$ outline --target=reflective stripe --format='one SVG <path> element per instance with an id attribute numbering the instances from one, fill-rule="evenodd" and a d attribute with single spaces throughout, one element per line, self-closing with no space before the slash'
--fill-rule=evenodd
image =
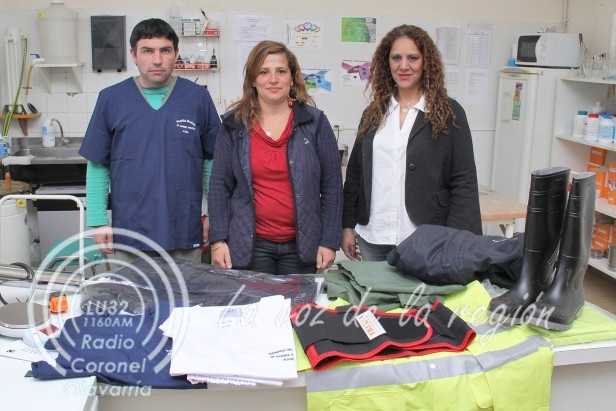
<path id="1" fill-rule="evenodd" d="M 538 347 L 550 345 L 540 336 L 531 336 L 524 341 L 516 345 L 504 349 L 487 352 L 476 357 L 470 354 L 455 354 L 451 356 L 427 360 L 414 358 L 415 360 L 402 363 L 389 362 L 385 364 L 368 366 L 357 366 L 345 368 L 336 368 L 315 372 L 305 372 L 307 392 L 319 392 L 354 389 L 368 387 L 389 385 L 410 384 L 423 381 L 454 377 L 482 372 L 486 372 L 525 357 L 537 351 Z"/>
<path id="2" fill-rule="evenodd" d="M 468 324 L 477 334 L 477 338 L 481 335 L 492 335 L 507 331 L 511 329 L 511 327 L 507 327 L 497 324 L 484 323 L 480 324 Z"/>

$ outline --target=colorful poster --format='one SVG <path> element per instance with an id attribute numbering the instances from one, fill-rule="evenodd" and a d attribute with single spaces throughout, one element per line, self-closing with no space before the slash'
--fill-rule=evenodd
<path id="1" fill-rule="evenodd" d="M 371 61 L 343 60 L 341 63 L 341 84 L 348 86 L 353 86 L 364 87 L 367 80 L 368 80 L 370 72 Z"/>
<path id="2" fill-rule="evenodd" d="M 332 88 L 331 73 L 331 69 L 302 69 L 302 75 L 306 83 L 308 92 L 311 95 L 320 95 L 331 94 Z"/>
<path id="3" fill-rule="evenodd" d="M 298 21 L 292 22 L 287 22 L 287 45 L 291 47 L 302 48 L 323 49 L 323 24 L 319 22 Z"/>
<path id="4" fill-rule="evenodd" d="M 341 42 L 347 42 L 376 43 L 376 18 L 370 17 L 342 17 L 341 24 Z"/>

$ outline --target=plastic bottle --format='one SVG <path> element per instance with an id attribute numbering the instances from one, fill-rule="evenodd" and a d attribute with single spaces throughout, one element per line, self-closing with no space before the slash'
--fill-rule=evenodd
<path id="1" fill-rule="evenodd" d="M 614 128 L 614 123 L 610 114 L 605 114 L 601 116 L 598 128 L 598 141 L 604 143 L 608 143 L 608 144 L 613 142 Z"/>
<path id="2" fill-rule="evenodd" d="M 573 124 L 573 131 L 572 136 L 575 138 L 584 138 L 585 132 L 585 124 L 588 112 L 584 110 L 580 110 L 574 117 Z"/>
<path id="3" fill-rule="evenodd" d="M 592 113 L 596 113 L 598 114 L 604 111 L 604 106 L 600 103 L 602 102 L 597 101 L 594 106 L 592 106 L 589 112 Z"/>
<path id="4" fill-rule="evenodd" d="M 215 54 L 215 49 L 213 49 L 212 55 L 210 61 L 210 68 L 214 69 L 217 68 L 218 64 L 216 55 Z"/>
<path id="5" fill-rule="evenodd" d="M 0 137 L 0 158 L 2 158 L 8 156 L 10 151 L 10 145 L 8 139 L 4 138 L 5 137 Z"/>
<path id="6" fill-rule="evenodd" d="M 599 114 L 590 112 L 588 115 L 586 122 L 586 132 L 584 140 L 589 141 L 598 141 L 598 129 L 600 120 L 599 119 Z"/>
<path id="7" fill-rule="evenodd" d="M 54 147 L 55 145 L 55 131 L 51 123 L 50 119 L 46 119 L 42 127 L 42 143 L 43 147 Z"/>
<path id="8" fill-rule="evenodd" d="M 11 176 L 10 172 L 7 171 L 5 174 L 4 179 L 5 177 L 5 185 L 7 193 L 10 193 L 12 188 L 11 180 Z"/>
<path id="9" fill-rule="evenodd" d="M 50 6 L 42 10 L 38 14 L 38 25 L 42 48 L 42 56 L 45 60 L 45 63 L 78 63 L 78 23 L 79 13 L 71 9 L 64 5 L 64 0 L 50 0 Z"/>

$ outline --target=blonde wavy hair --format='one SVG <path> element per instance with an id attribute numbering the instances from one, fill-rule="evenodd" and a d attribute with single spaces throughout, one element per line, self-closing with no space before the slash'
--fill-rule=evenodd
<path id="1" fill-rule="evenodd" d="M 237 122 L 242 122 L 249 130 L 252 126 L 254 121 L 259 118 L 261 111 L 259 103 L 257 90 L 253 85 L 257 78 L 266 57 L 271 54 L 281 54 L 285 56 L 291 73 L 293 86 L 291 88 L 289 98 L 300 103 L 315 105 L 314 101 L 308 94 L 306 84 L 302 76 L 300 67 L 296 57 L 283 43 L 267 40 L 258 43 L 250 52 L 244 68 L 243 94 L 240 99 L 229 106 L 229 109 L 237 108 L 233 116 Z"/>
<path id="2" fill-rule="evenodd" d="M 389 61 L 390 52 L 394 41 L 399 38 L 405 36 L 411 39 L 419 49 L 424 60 L 423 73 L 420 83 L 420 88 L 424 95 L 426 103 L 426 116 L 431 121 L 434 139 L 440 134 L 448 134 L 447 123 L 450 116 L 454 125 L 456 119 L 449 101 L 444 82 L 444 69 L 441 54 L 434 42 L 426 31 L 416 26 L 410 25 L 401 25 L 393 29 L 384 36 L 373 55 L 370 71 L 370 76 L 365 90 L 370 89 L 371 102 L 364 112 L 358 128 L 358 136 L 362 137 L 370 130 L 378 128 L 384 121 L 390 102 L 390 97 L 396 93 L 397 86 L 392 76 Z"/>

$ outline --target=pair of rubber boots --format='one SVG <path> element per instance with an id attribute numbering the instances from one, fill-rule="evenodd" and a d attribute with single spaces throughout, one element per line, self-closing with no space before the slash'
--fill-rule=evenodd
<path id="1" fill-rule="evenodd" d="M 528 324 L 552 330 L 567 330 L 580 314 L 584 303 L 583 280 L 588 264 L 594 219 L 596 174 L 589 172 L 580 173 L 573 176 L 568 196 L 567 197 L 570 169 L 563 167 L 552 167 L 532 172 L 525 227 L 522 267 L 519 279 L 506 293 L 491 300 L 488 309 L 492 322 L 519 324 Z"/>

